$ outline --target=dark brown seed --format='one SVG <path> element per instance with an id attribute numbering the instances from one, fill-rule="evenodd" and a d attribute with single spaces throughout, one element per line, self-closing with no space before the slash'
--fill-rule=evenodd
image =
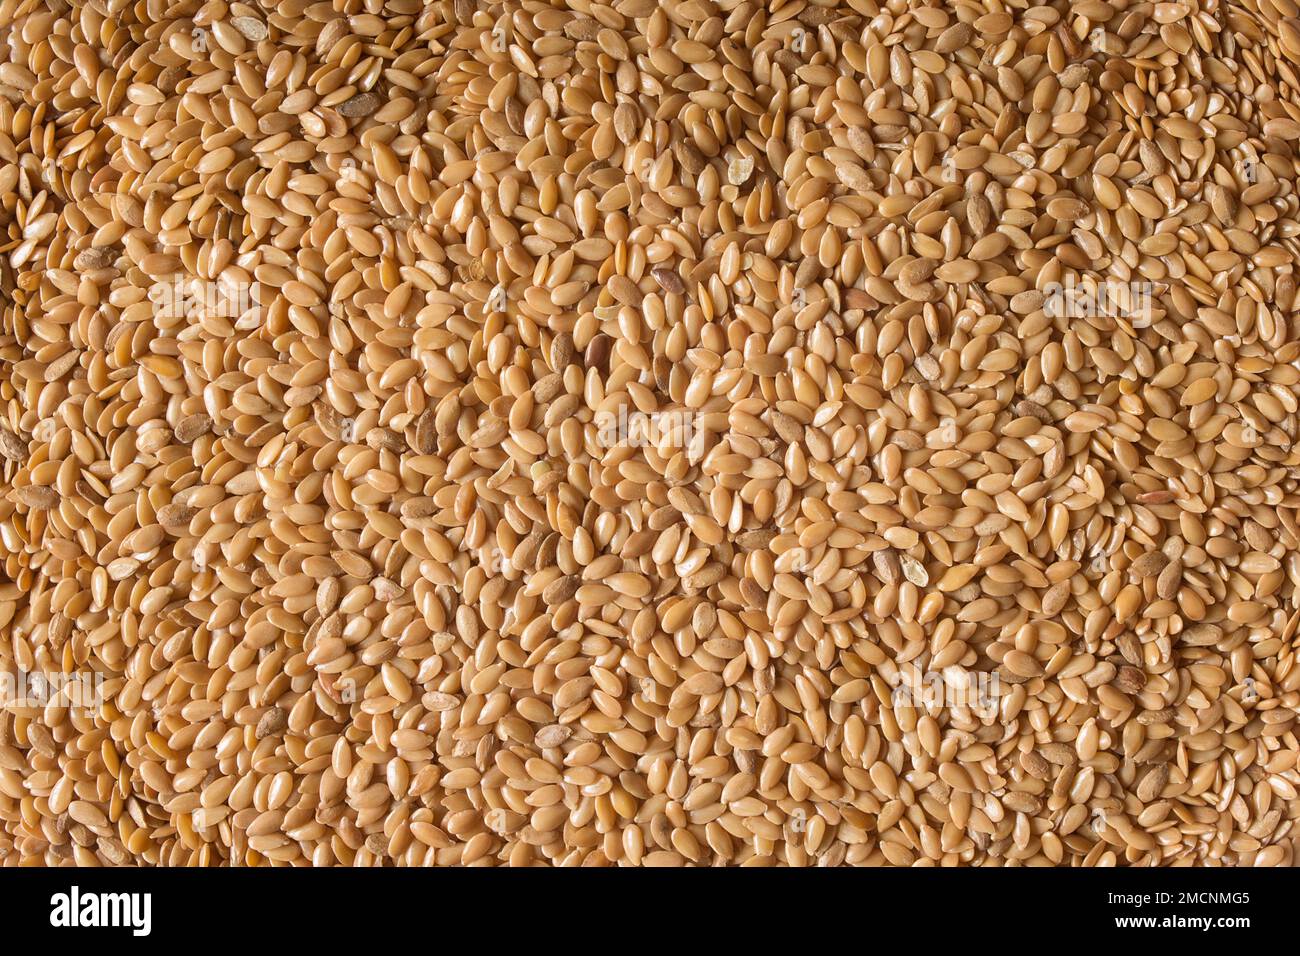
<path id="1" fill-rule="evenodd" d="M 283 710 L 277 707 L 272 707 L 260 718 L 255 730 L 255 737 L 260 740 L 269 736 L 275 736 L 280 734 L 288 727 L 288 714 Z"/>
<path id="2" fill-rule="evenodd" d="M 664 291 L 676 295 L 684 294 L 685 287 L 677 273 L 673 269 L 663 268 L 653 268 L 651 272 L 656 281 Z"/>
<path id="3" fill-rule="evenodd" d="M 614 342 L 611 336 L 602 332 L 596 334 L 588 345 L 583 357 L 583 365 L 589 369 L 595 369 L 603 373 L 608 371 L 609 361 Z"/>
<path id="4" fill-rule="evenodd" d="M 552 346 L 552 368 L 557 372 L 561 372 L 573 363 L 576 353 L 572 336 L 565 331 L 555 336 Z"/>
<path id="5" fill-rule="evenodd" d="M 371 92 L 365 92 L 353 96 L 339 104 L 336 108 L 341 115 L 350 118 L 357 118 L 368 117 L 377 111 L 382 104 L 381 99 L 375 94 Z"/>
<path id="6" fill-rule="evenodd" d="M 1161 551 L 1151 551 L 1136 559 L 1131 566 L 1132 573 L 1140 578 L 1147 578 L 1159 575 L 1169 563 L 1169 558 Z"/>
<path id="7" fill-rule="evenodd" d="M 1114 683 L 1116 687 L 1124 693 L 1132 695 L 1141 692 L 1146 682 L 1146 676 L 1141 670 L 1132 666 L 1120 667 Z"/>

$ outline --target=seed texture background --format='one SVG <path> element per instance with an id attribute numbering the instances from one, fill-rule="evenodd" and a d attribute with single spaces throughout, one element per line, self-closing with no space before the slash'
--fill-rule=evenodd
<path id="1" fill-rule="evenodd" d="M 1300 328 L 1296 303 L 1299 10 L 1294 0 L 1144 2 L 657 0 L 0 1 L 0 665 L 16 691 L 0 715 L 0 860 L 6 865 L 472 865 L 1291 866 L 1297 840 Z"/>

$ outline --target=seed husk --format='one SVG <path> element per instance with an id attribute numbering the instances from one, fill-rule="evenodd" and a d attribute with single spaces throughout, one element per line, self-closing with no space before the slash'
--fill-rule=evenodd
<path id="1" fill-rule="evenodd" d="M 0 426 L 0 455 L 9 461 L 18 462 L 24 461 L 27 456 L 27 444 L 7 427 Z"/>
<path id="2" fill-rule="evenodd" d="M 259 720 L 255 730 L 255 737 L 259 740 L 267 737 L 281 734 L 288 727 L 288 715 L 278 707 L 271 707 Z"/>

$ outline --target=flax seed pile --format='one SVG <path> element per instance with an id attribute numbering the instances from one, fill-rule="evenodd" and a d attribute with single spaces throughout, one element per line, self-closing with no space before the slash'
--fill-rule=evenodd
<path id="1" fill-rule="evenodd" d="M 486 865 L 1291 866 L 1299 834 L 1300 346 L 1296 269 L 1300 248 L 1300 8 L 1295 0 L 1052 3 L 877 0 L 282 0 L 0 0 L 0 665 L 11 691 L 0 714 L 0 857 L 5 865 Z"/>

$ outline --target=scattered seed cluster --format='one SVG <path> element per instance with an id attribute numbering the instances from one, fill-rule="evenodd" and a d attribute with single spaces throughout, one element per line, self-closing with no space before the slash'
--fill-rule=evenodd
<path id="1" fill-rule="evenodd" d="M 1300 8 L 1295 1 L 839 0 L 280 0 L 0 0 L 0 660 L 7 675 L 99 675 L 95 700 L 15 698 L 0 716 L 0 858 L 12 864 L 333 865 L 1292 865 L 1297 854 L 1300 578 L 1300 320 L 1295 311 L 1300 250 Z"/>

